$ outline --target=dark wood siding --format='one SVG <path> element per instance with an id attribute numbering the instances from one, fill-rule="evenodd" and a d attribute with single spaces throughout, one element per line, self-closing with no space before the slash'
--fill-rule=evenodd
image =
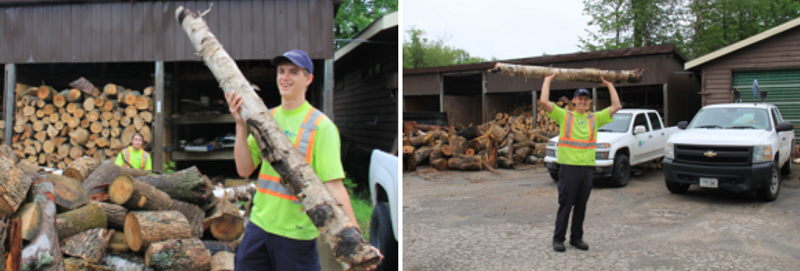
<path id="1" fill-rule="evenodd" d="M 352 52 L 338 61 L 337 60 L 335 72 L 344 72 L 344 84 L 342 88 L 334 91 L 334 121 L 338 127 L 342 138 L 356 142 L 363 148 L 376 148 L 387 152 L 391 151 L 393 143 L 397 137 L 398 127 L 397 119 L 398 91 L 389 87 L 388 81 L 397 73 L 398 57 L 396 46 L 363 44 Z M 379 59 L 382 71 L 378 77 L 366 79 L 363 76 L 363 65 L 367 59 Z"/>
<path id="2" fill-rule="evenodd" d="M 773 69 L 800 68 L 800 26 L 771 37 L 706 63 L 696 68 L 702 70 L 703 78 L 703 92 L 708 94 L 703 97 L 703 105 L 707 105 L 719 103 L 726 103 L 731 101 L 732 71 L 739 71 Z"/>
<path id="3" fill-rule="evenodd" d="M 269 59 L 290 49 L 301 49 L 307 52 L 312 59 L 328 59 L 333 57 L 333 0 L 270 1 L 240 0 L 236 1 L 168 1 L 44 5 L 30 6 L 0 6 L 0 59 L 0 63 L 55 63 L 78 62 L 134 62 L 199 60 L 187 37 L 174 18 L 175 9 L 181 5 L 193 11 L 208 9 L 210 4 L 214 3 L 212 10 L 204 17 L 219 40 L 235 60 Z"/>
<path id="4" fill-rule="evenodd" d="M 403 95 L 409 96 L 410 95 L 440 95 L 441 91 L 441 76 L 437 73 L 429 73 L 431 74 L 409 75 L 403 75 Z"/>

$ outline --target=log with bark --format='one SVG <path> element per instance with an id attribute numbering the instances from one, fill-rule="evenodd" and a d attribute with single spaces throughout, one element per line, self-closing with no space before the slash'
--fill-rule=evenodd
<path id="1" fill-rule="evenodd" d="M 404 146 L 402 150 L 403 150 L 403 170 L 411 172 L 416 171 L 417 166 L 416 157 L 417 157 L 414 153 L 414 147 L 412 146 Z"/>
<path id="2" fill-rule="evenodd" d="M 211 261 L 211 271 L 234 271 L 235 263 L 235 254 L 228 252 L 222 252 L 213 254 Z"/>
<path id="3" fill-rule="evenodd" d="M 212 185 L 210 181 L 202 175 L 202 174 L 195 166 L 168 174 L 140 176 L 135 179 L 150 185 L 168 194 L 173 199 L 178 200 L 197 205 L 203 205 L 209 202 L 212 195 Z"/>
<path id="4" fill-rule="evenodd" d="M 85 179 L 82 185 L 87 192 L 90 198 L 95 200 L 99 199 L 107 198 L 108 185 L 118 176 L 122 174 L 134 177 L 151 175 L 150 171 L 141 170 L 117 166 L 112 160 L 106 160 Z"/>
<path id="5" fill-rule="evenodd" d="M 191 226 L 187 219 L 178 211 L 130 211 L 126 217 L 124 231 L 127 244 L 132 250 L 137 252 L 145 250 L 151 243 L 174 239 L 187 238 L 191 238 Z"/>
<path id="6" fill-rule="evenodd" d="M 69 258 L 64 259 L 64 264 L 67 271 L 105 271 L 118 270 L 116 269 L 112 269 L 105 266 L 93 263 L 86 260 L 85 259 L 69 257 Z"/>
<path id="7" fill-rule="evenodd" d="M 415 148 L 417 148 L 421 146 L 429 144 L 432 142 L 434 134 L 430 133 L 429 134 L 416 136 L 404 139 L 404 145 L 411 146 Z"/>
<path id="8" fill-rule="evenodd" d="M 148 271 L 152 269 L 145 266 L 143 257 L 139 257 L 134 254 L 124 253 L 122 254 L 112 255 L 108 255 L 102 260 L 115 271 Z M 136 258 L 135 260 L 132 258 Z"/>
<path id="9" fill-rule="evenodd" d="M 514 167 L 514 163 L 513 160 L 507 158 L 502 156 L 498 156 L 500 157 L 497 157 L 497 162 L 499 167 L 502 168 L 510 169 Z"/>
<path id="10" fill-rule="evenodd" d="M 451 135 L 449 138 L 449 143 L 451 154 L 451 156 L 456 157 L 460 155 L 465 154 L 467 149 L 469 148 L 468 142 L 467 142 L 466 138 L 456 135 Z"/>
<path id="11" fill-rule="evenodd" d="M 215 197 L 221 199 L 226 200 L 232 202 L 251 201 L 257 191 L 257 187 L 256 187 L 253 182 L 247 184 L 231 187 L 220 189 L 214 189 L 212 192 Z"/>
<path id="12" fill-rule="evenodd" d="M 196 205 L 177 200 L 172 200 L 171 210 L 180 212 L 189 222 L 191 226 L 191 237 L 200 237 L 203 233 L 203 223 L 205 219 L 205 212 Z"/>
<path id="13" fill-rule="evenodd" d="M 118 175 L 110 185 L 108 189 L 109 198 L 111 202 L 118 204 L 130 210 L 153 210 L 157 211 L 164 210 L 169 210 L 172 205 L 172 200 L 169 195 L 148 184 L 134 179 L 126 175 Z"/>
<path id="14" fill-rule="evenodd" d="M 40 207 L 40 205 L 34 202 L 28 202 L 20 207 L 12 218 L 19 219 L 22 227 L 22 239 L 26 241 L 30 241 L 34 239 L 39 233 L 41 229 L 42 223 L 42 210 Z"/>
<path id="15" fill-rule="evenodd" d="M 92 202 L 74 210 L 58 214 L 56 218 L 56 227 L 59 240 L 62 240 L 87 230 L 100 227 L 105 228 L 107 227 L 107 221 L 104 209 L 98 204 Z"/>
<path id="16" fill-rule="evenodd" d="M 58 210 L 62 212 L 75 209 L 88 203 L 89 199 L 87 193 L 78 181 L 70 177 L 52 174 L 48 174 L 46 178 L 55 185 L 55 202 Z"/>
<path id="17" fill-rule="evenodd" d="M 599 77 L 604 77 L 608 81 L 615 83 L 613 84 L 636 83 L 641 82 L 644 69 L 615 71 L 591 69 L 582 69 L 558 68 L 535 66 L 518 65 L 502 63 L 497 63 L 493 69 L 488 70 L 489 72 L 512 76 L 530 78 L 543 78 L 551 75 L 555 72 L 559 72 L 553 80 L 562 81 L 576 81 L 598 83 L 603 82 Z"/>
<path id="18" fill-rule="evenodd" d="M 458 155 L 460 156 L 450 158 L 448 161 L 448 168 L 452 169 L 465 170 L 481 170 L 481 157 L 474 155 Z"/>
<path id="19" fill-rule="evenodd" d="M 72 87 L 78 89 L 84 93 L 85 93 L 94 97 L 99 96 L 100 92 L 94 85 L 83 77 L 80 77 L 80 78 L 68 84 Z"/>
<path id="20" fill-rule="evenodd" d="M 6 236 L 6 240 L 5 245 L 6 245 L 5 258 L 5 270 L 21 270 L 22 262 L 22 251 L 23 253 L 21 233 L 22 229 L 21 224 L 19 219 L 11 219 L 5 232 Z"/>
<path id="21" fill-rule="evenodd" d="M 124 226 L 125 220 L 128 210 L 123 207 L 119 205 L 110 203 L 93 201 L 94 204 L 98 204 L 103 210 L 105 214 L 107 222 L 107 226 L 110 228 L 116 229 L 120 231 L 124 230 Z"/>
<path id="22" fill-rule="evenodd" d="M 296 194 L 305 212 L 317 228 L 322 229 L 321 234 L 329 237 L 327 242 L 339 261 L 350 264 L 353 270 L 361 270 L 378 264 L 382 257 L 379 251 L 365 241 L 359 231 L 332 197 L 311 168 L 299 154 L 272 117 L 261 99 L 244 77 L 234 61 L 223 48 L 200 15 L 196 15 L 180 6 L 176 10 L 175 16 L 182 28 L 189 37 L 197 52 L 212 72 L 226 94 L 236 93 L 242 98 L 243 104 L 241 110 L 242 118 L 246 120 L 250 133 L 255 137 L 264 158 L 279 173 Z"/>
<path id="23" fill-rule="evenodd" d="M 474 125 L 470 125 L 472 126 L 467 127 L 456 133 L 457 136 L 460 136 L 466 139 L 466 140 L 470 140 L 483 135 L 483 133 Z"/>
<path id="24" fill-rule="evenodd" d="M 145 264 L 148 266 L 153 266 L 158 269 L 163 270 L 193 271 L 200 270 L 209 270 L 211 262 L 211 255 L 200 240 L 196 238 L 190 238 L 186 239 L 170 240 L 151 244 L 145 253 Z"/>
<path id="25" fill-rule="evenodd" d="M 121 229 L 121 231 L 115 231 L 114 235 L 111 239 L 111 241 L 108 246 L 108 250 L 115 252 L 126 252 L 130 251 L 130 247 L 128 246 L 125 237 L 124 233 Z"/>
<path id="26" fill-rule="evenodd" d="M 5 269 L 6 251 L 6 242 L 8 231 L 9 226 L 8 221 L 10 220 L 6 219 L 0 219 L 0 269 Z"/>
<path id="27" fill-rule="evenodd" d="M 91 263 L 100 263 L 102 259 L 105 255 L 112 238 L 115 234 L 115 230 L 109 230 L 101 228 L 97 228 L 85 231 L 64 240 L 61 249 L 64 255 L 81 258 Z"/>
<path id="28" fill-rule="evenodd" d="M 215 239 L 223 241 L 232 241 L 238 239 L 244 231 L 244 221 L 239 212 L 238 208 L 228 201 L 222 200 L 209 213 L 209 214 L 203 221 L 203 230 L 209 230 Z"/>
<path id="29" fill-rule="evenodd" d="M 430 155 L 433 149 L 429 146 L 423 146 L 418 149 L 414 151 L 415 159 L 417 165 L 425 164 L 427 162 Z"/>
<path id="30" fill-rule="evenodd" d="M 236 253 L 238 246 L 239 242 L 220 241 L 202 240 L 204 245 L 210 252 L 213 255 L 219 252 L 227 252 Z"/>
<path id="31" fill-rule="evenodd" d="M 32 182 L 30 177 L 24 173 L 14 165 L 13 161 L 5 156 L 0 156 L 0 218 L 10 217 L 20 206 L 24 201 Z"/>
<path id="32" fill-rule="evenodd" d="M 59 237 L 57 232 L 55 203 L 52 197 L 54 190 L 54 184 L 41 175 L 32 175 L 34 181 L 31 188 L 33 201 L 41 211 L 41 223 L 39 227 L 38 232 L 28 245 L 22 250 L 21 259 L 21 266 L 31 268 L 28 270 L 64 270 L 63 257 L 60 250 Z"/>

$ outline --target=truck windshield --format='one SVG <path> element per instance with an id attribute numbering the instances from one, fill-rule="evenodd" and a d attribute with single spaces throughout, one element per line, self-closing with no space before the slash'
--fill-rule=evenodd
<path id="1" fill-rule="evenodd" d="M 618 113 L 613 115 L 613 121 L 599 128 L 597 132 L 617 132 L 622 133 L 627 132 L 631 119 L 631 114 L 627 113 Z"/>
<path id="2" fill-rule="evenodd" d="M 697 115 L 689 128 L 724 129 L 771 129 L 768 112 L 762 108 L 712 108 L 701 110 Z"/>

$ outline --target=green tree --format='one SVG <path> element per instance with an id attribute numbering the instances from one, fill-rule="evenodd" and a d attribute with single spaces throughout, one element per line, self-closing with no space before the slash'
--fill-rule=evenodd
<path id="1" fill-rule="evenodd" d="M 398 8 L 398 0 L 346 0 L 340 6 L 336 17 L 334 20 L 334 35 L 335 39 L 350 39 L 354 37 L 371 23 L 375 20 L 386 14 L 396 11 Z M 347 42 L 337 42 L 337 48 Z"/>
<path id="2" fill-rule="evenodd" d="M 655 45 L 675 42 L 675 32 L 682 31 L 679 19 L 683 8 L 680 0 L 584 0 L 584 15 L 589 15 L 593 18 L 587 25 L 596 26 L 600 29 L 597 33 L 587 31 L 589 35 L 587 39 L 579 38 L 580 42 L 579 47 L 584 51 L 606 50 Z"/>
<path id="3" fill-rule="evenodd" d="M 414 26 L 407 30 L 403 43 L 403 68 L 407 69 L 427 67 L 453 65 L 483 62 L 489 61 L 487 59 L 477 56 L 473 56 L 465 50 L 451 46 L 446 44 L 448 38 L 445 36 L 434 39 L 429 39 L 425 37 L 426 33 L 423 29 L 419 29 Z"/>

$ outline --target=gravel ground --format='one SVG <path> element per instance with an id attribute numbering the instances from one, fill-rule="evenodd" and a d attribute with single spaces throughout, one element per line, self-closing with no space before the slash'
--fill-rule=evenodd
<path id="1" fill-rule="evenodd" d="M 441 172 L 425 169 L 403 175 L 403 270 L 800 270 L 800 233 L 797 207 L 800 202 L 800 182 L 796 176 L 785 176 L 778 201 L 767 203 L 758 201 L 753 193 L 735 193 L 692 187 L 687 195 L 673 195 L 665 188 L 662 170 L 647 170 L 639 176 L 632 176 L 629 186 L 622 188 L 610 188 L 596 181 L 588 204 L 584 240 L 591 246 L 589 251 L 578 250 L 568 245 L 565 254 L 552 251 L 552 235 L 557 207 L 557 186 L 542 167 L 526 166 L 513 170 L 500 170 L 498 175 L 487 172 Z"/>

